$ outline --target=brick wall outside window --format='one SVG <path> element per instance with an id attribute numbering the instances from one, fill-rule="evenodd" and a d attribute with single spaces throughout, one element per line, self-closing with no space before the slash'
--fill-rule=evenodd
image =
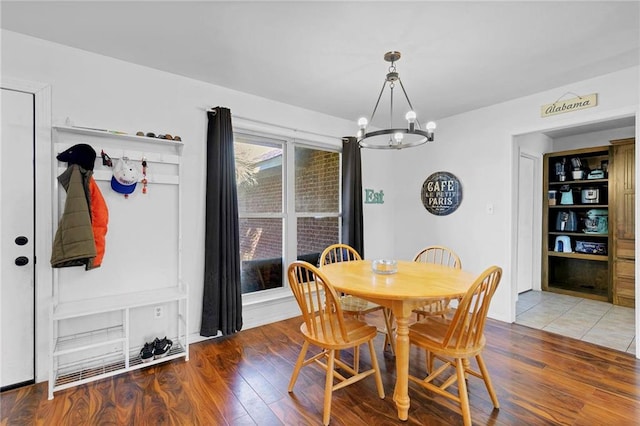
<path id="1" fill-rule="evenodd" d="M 244 293 L 269 288 L 282 286 L 282 269 L 283 222 L 281 218 L 242 218 L 240 222 L 240 246 L 243 265 L 242 281 Z M 339 153 L 296 147 L 295 152 L 296 157 L 295 202 L 297 213 L 334 213 L 339 211 Z M 262 167 L 253 176 L 254 185 L 240 185 L 238 189 L 239 208 L 241 212 L 262 213 L 280 213 L 283 208 L 282 165 L 270 157 L 268 167 Z M 339 217 L 299 217 L 297 221 L 297 255 L 315 263 L 319 254 L 326 246 L 339 241 Z"/>

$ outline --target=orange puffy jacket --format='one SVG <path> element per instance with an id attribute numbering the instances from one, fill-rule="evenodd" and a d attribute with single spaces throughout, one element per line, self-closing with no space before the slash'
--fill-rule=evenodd
<path id="1" fill-rule="evenodd" d="M 91 267 L 96 268 L 100 266 L 105 252 L 105 247 L 108 219 L 108 208 L 103 196 L 92 175 L 89 179 L 89 193 L 90 205 L 91 221 L 96 249 L 96 256 Z"/>

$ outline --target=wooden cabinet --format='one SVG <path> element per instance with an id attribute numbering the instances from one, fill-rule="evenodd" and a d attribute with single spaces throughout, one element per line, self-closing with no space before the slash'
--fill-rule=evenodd
<path id="1" fill-rule="evenodd" d="M 610 301 L 612 297 L 610 260 L 611 233 L 608 225 L 609 205 L 609 171 L 610 150 L 608 146 L 604 146 L 544 154 L 543 186 L 545 190 L 543 203 L 542 284 L 543 290 L 575 295 L 599 300 Z"/>
<path id="2" fill-rule="evenodd" d="M 611 216 L 612 238 L 612 251 L 613 263 L 612 267 L 613 303 L 630 307 L 635 307 L 635 138 L 612 140 L 612 191 L 611 198 L 612 212 Z"/>

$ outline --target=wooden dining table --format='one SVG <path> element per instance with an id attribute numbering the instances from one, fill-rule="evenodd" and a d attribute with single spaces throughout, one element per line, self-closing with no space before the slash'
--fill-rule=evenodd
<path id="1" fill-rule="evenodd" d="M 337 291 L 357 296 L 391 309 L 396 321 L 396 380 L 393 398 L 397 408 L 399 420 L 407 420 L 410 403 L 408 392 L 409 351 L 409 322 L 413 309 L 424 305 L 428 299 L 456 298 L 464 295 L 475 280 L 475 275 L 465 271 L 437 264 L 408 261 L 397 261 L 397 272 L 390 274 L 383 274 L 372 271 L 372 262 L 368 260 L 357 261 L 341 262 L 321 266 L 321 270 Z"/>

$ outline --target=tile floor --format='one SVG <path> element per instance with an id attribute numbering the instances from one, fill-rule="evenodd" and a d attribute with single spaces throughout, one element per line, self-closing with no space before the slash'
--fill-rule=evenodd
<path id="1" fill-rule="evenodd" d="M 516 305 L 516 323 L 538 329 L 590 342 L 603 346 L 630 353 L 635 354 L 635 309 L 623 307 L 604 302 L 548 292 L 536 291 L 529 291 L 519 295 L 518 301 Z"/>

